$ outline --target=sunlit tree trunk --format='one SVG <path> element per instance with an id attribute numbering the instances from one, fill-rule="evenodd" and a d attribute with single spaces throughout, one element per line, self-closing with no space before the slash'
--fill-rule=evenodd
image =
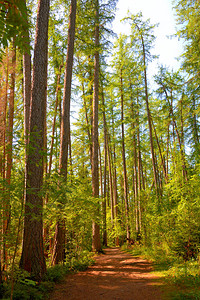
<path id="1" fill-rule="evenodd" d="M 32 91 L 31 104 L 30 127 L 30 132 L 29 149 L 27 159 L 27 171 L 26 194 L 23 243 L 22 252 L 20 263 L 21 268 L 31 273 L 34 278 L 40 281 L 46 271 L 46 265 L 44 256 L 43 235 L 43 219 L 42 215 L 43 209 L 43 200 L 41 192 L 43 181 L 43 159 L 44 133 L 45 108 L 46 102 L 47 74 L 48 35 L 48 25 L 50 1 L 48 0 L 39 0 L 38 6 L 36 32 L 34 54 Z"/>
<path id="2" fill-rule="evenodd" d="M 52 128 L 52 134 L 50 150 L 49 160 L 48 169 L 48 174 L 51 174 L 52 163 L 53 157 L 53 152 L 55 136 L 56 121 L 58 108 L 59 102 L 60 83 L 61 72 L 62 66 L 60 66 L 59 69 L 57 76 L 56 91 L 56 98 L 54 114 Z"/>
<path id="3" fill-rule="evenodd" d="M 11 212 L 10 197 L 11 174 L 12 168 L 12 164 L 13 132 L 14 109 L 15 84 L 15 80 L 16 58 L 16 49 L 14 40 L 12 44 L 11 57 L 11 73 L 9 101 L 8 102 L 9 106 L 8 117 L 7 134 L 6 153 L 6 168 L 5 172 L 6 186 L 4 199 L 3 216 L 3 237 L 4 241 L 3 246 L 3 253 L 4 259 L 3 270 L 7 270 L 7 258 L 8 260 L 7 253 L 8 249 L 7 248 L 7 236 L 9 231 L 10 223 Z"/>
<path id="4" fill-rule="evenodd" d="M 104 175 L 103 194 L 102 210 L 103 216 L 103 245 L 106 246 L 107 246 L 107 236 L 106 212 L 106 205 L 107 187 L 107 164 L 108 150 L 107 152 L 108 146 L 107 140 L 108 138 L 107 127 L 105 109 L 105 107 L 104 94 L 102 89 L 102 99 L 103 115 L 103 119 L 104 137 Z"/>
<path id="5" fill-rule="evenodd" d="M 116 226 L 117 226 L 118 208 L 118 201 L 117 184 L 117 179 L 116 162 L 116 158 L 115 135 L 114 123 L 113 106 L 111 112 L 112 130 L 113 148 L 112 153 L 113 151 L 113 191 L 114 207 L 115 225 Z M 119 238 L 117 235 L 116 238 L 115 242 L 116 246 L 119 246 Z"/>
<path id="6" fill-rule="evenodd" d="M 74 44 L 75 34 L 76 12 L 76 0 L 71 0 L 71 4 L 69 20 L 68 39 L 68 48 L 65 69 L 64 87 L 63 104 L 61 127 L 60 153 L 59 160 L 59 171 L 62 176 L 64 176 L 67 181 L 68 161 L 69 146 L 70 130 L 70 109 L 71 93 L 72 71 L 73 66 Z M 65 253 L 65 223 L 61 215 L 60 217 L 59 215 L 56 226 L 56 230 L 54 240 L 54 246 L 52 260 L 52 265 L 58 264 L 60 262 L 64 261 Z"/>
<path id="7" fill-rule="evenodd" d="M 94 79 L 93 102 L 93 113 L 92 136 L 92 187 L 93 197 L 98 198 L 99 196 L 99 181 L 98 158 L 98 113 L 99 91 L 99 48 L 98 50 L 99 44 L 99 1 L 97 0 L 95 2 L 95 47 L 97 48 L 95 52 L 94 67 Z M 95 251 L 99 252 L 101 250 L 100 233 L 100 228 L 99 224 L 95 221 L 93 221 L 92 228 L 92 250 Z M 97 216 L 99 214 L 99 210 L 97 208 L 96 212 Z"/>
<path id="8" fill-rule="evenodd" d="M 168 181 L 166 168 L 164 160 L 162 153 L 162 151 L 160 146 L 160 142 L 159 142 L 155 126 L 154 127 L 153 119 L 152 121 L 152 125 L 154 132 L 154 133 L 156 140 L 158 148 L 161 161 L 162 166 L 165 179 L 166 184 Z"/>
<path id="9" fill-rule="evenodd" d="M 125 144 L 124 125 L 124 104 L 123 85 L 123 77 L 122 70 L 121 68 L 120 77 L 120 88 L 121 106 L 121 127 L 122 145 L 122 155 L 123 167 L 124 193 L 125 210 L 126 220 L 126 234 L 127 242 L 131 241 L 130 240 L 130 236 L 129 219 L 129 214 L 128 195 L 128 189 L 127 172 L 126 167 L 125 148 Z"/>
<path id="10" fill-rule="evenodd" d="M 7 256 L 5 252 L 5 246 L 6 241 L 5 232 L 7 221 L 6 217 L 7 213 L 6 212 L 8 207 L 7 206 L 5 183 L 6 173 L 6 119 L 8 99 L 8 86 L 9 66 L 9 62 L 8 49 L 6 49 L 6 53 L 4 61 L 2 64 L 2 70 L 1 68 L 2 75 L 0 85 L 0 163 L 1 171 L 0 169 L 1 175 L 2 183 L 0 186 L 0 190 L 2 197 L 2 201 L 1 222 L 0 226 L 1 230 L 1 233 L 0 242 L 2 246 L 0 249 L 0 259 L 1 263 L 0 270 L 0 279 L 2 282 L 2 266 L 4 271 L 7 261 Z"/>

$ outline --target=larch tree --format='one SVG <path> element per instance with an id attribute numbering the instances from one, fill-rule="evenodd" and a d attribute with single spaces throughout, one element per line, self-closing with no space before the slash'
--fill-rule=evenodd
<path id="1" fill-rule="evenodd" d="M 44 254 L 43 237 L 43 199 L 42 195 L 43 173 L 43 161 L 44 153 L 43 151 L 45 127 L 44 129 L 45 119 L 46 93 L 47 85 L 47 65 L 48 43 L 48 25 L 50 4 L 50 0 L 40 0 L 38 3 L 37 20 L 35 42 L 33 68 L 32 93 L 31 98 L 30 125 L 30 136 L 26 168 L 27 175 L 25 208 L 24 227 L 22 253 L 20 263 L 21 268 L 31 273 L 32 276 L 38 280 L 41 280 L 46 270 L 46 266 Z"/>
<path id="2" fill-rule="evenodd" d="M 94 75 L 93 98 L 93 112 L 92 135 L 92 188 L 93 196 L 96 198 L 100 197 L 99 196 L 99 177 L 98 154 L 98 146 L 99 148 L 98 139 L 98 114 L 99 92 L 99 1 L 97 0 L 95 2 L 95 43 L 94 66 Z M 95 251 L 99 252 L 101 249 L 100 232 L 100 228 L 99 224 L 95 221 L 93 221 L 92 230 L 92 247 L 93 251 Z"/>
<path id="3" fill-rule="evenodd" d="M 155 152 L 153 140 L 153 134 L 151 118 L 151 114 L 149 104 L 148 80 L 147 75 L 147 70 L 148 60 L 151 55 L 150 54 L 150 50 L 155 39 L 155 37 L 152 32 L 152 31 L 155 26 L 150 25 L 148 19 L 145 23 L 142 19 L 142 14 L 138 14 L 140 15 L 131 15 L 125 19 L 130 21 L 131 27 L 131 31 L 132 29 L 131 35 L 132 43 L 134 44 L 136 40 L 140 39 L 141 45 L 137 44 L 140 49 L 140 51 L 142 59 L 144 78 L 144 82 L 145 98 L 147 114 L 148 124 L 149 129 L 150 143 L 152 163 L 153 168 L 154 180 L 155 189 L 158 197 L 160 193 L 159 188 L 159 182 L 158 173 L 156 165 Z"/>
<path id="4" fill-rule="evenodd" d="M 76 0 L 71 0 L 71 6 L 69 19 L 68 40 L 68 46 L 65 70 L 64 86 L 63 105 L 61 125 L 61 142 L 60 146 L 59 167 L 59 171 L 62 176 L 67 180 L 68 161 L 68 157 L 70 141 L 70 109 L 71 93 L 72 71 L 73 64 L 74 46 L 75 33 L 76 13 Z M 54 265 L 60 262 L 64 261 L 65 249 L 65 226 L 64 221 L 62 218 L 57 221 L 56 225 L 56 229 L 54 241 L 54 247 L 52 260 L 52 264 Z"/>

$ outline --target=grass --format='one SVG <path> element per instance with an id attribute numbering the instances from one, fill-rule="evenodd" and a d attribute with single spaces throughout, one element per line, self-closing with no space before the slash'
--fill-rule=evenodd
<path id="1" fill-rule="evenodd" d="M 165 285 L 166 299 L 179 300 L 196 299 L 200 300 L 200 261 L 196 260 L 190 260 L 186 262 L 181 258 L 169 253 L 166 251 L 158 247 L 153 248 L 153 249 L 138 245 L 127 248 L 125 245 L 122 249 L 127 251 L 133 255 L 142 257 L 151 261 L 154 267 L 154 272 L 161 277 Z"/>

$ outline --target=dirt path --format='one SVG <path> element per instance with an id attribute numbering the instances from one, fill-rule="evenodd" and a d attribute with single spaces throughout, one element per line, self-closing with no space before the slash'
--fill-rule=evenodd
<path id="1" fill-rule="evenodd" d="M 50 296 L 50 300 L 98 300 L 102 299 L 107 300 L 162 300 L 161 284 L 158 277 L 150 273 L 152 271 L 152 267 L 150 263 L 138 257 L 134 257 L 121 251 L 117 248 L 113 248 L 111 249 L 106 249 L 104 254 L 97 257 L 95 265 L 88 268 L 87 271 L 77 273 L 66 277 L 65 281 L 57 285 L 54 293 Z"/>

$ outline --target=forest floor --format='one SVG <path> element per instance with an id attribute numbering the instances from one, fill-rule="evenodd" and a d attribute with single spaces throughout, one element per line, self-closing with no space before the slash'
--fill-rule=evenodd
<path id="1" fill-rule="evenodd" d="M 164 298 L 162 278 L 154 274 L 152 265 L 150 262 L 139 257 L 132 256 L 132 255 L 122 251 L 118 248 L 106 248 L 105 253 L 95 257 L 95 264 L 91 266 L 85 271 L 74 274 L 67 275 L 64 281 L 56 285 L 54 292 L 50 296 L 50 300 L 99 300 L 101 299 L 108 300 L 160 300 Z"/>

